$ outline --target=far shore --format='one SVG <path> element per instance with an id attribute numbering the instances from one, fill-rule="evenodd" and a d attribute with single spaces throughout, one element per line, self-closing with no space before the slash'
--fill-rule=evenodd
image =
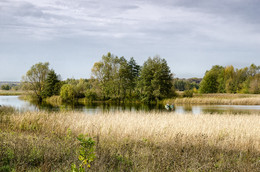
<path id="1" fill-rule="evenodd" d="M 214 94 L 196 94 L 192 97 L 183 98 L 169 99 L 163 100 L 162 102 L 166 104 L 195 104 L 214 105 L 260 105 L 260 95 L 258 94 L 226 94 L 228 93 L 221 94 L 218 93 Z"/>
<path id="2" fill-rule="evenodd" d="M 22 95 L 26 94 L 26 92 L 21 90 L 0 90 L 0 96 L 15 96 Z"/>
<path id="3" fill-rule="evenodd" d="M 158 102 L 158 103 L 167 104 L 189 104 L 210 105 L 260 105 L 260 95 L 258 94 L 235 94 L 223 93 L 201 94 L 197 93 L 192 96 L 194 97 L 182 97 L 180 92 L 179 97 L 170 99 L 165 99 Z M 20 90 L 10 90 L 6 91 L 4 90 L 0 90 L 0 96 L 22 96 L 24 97 L 25 100 L 29 100 L 29 96 L 23 96 L 24 95 L 28 95 L 28 92 Z M 86 102 L 95 103 L 141 103 L 141 101 L 136 100 L 132 101 L 128 100 L 124 102 L 122 101 L 115 101 L 111 100 L 101 101 L 103 100 L 90 101 L 84 98 L 80 98 L 75 102 L 82 103 L 88 103 Z M 54 96 L 49 98 L 48 99 L 47 97 L 46 102 L 50 104 L 61 105 L 62 103 L 60 96 Z"/>

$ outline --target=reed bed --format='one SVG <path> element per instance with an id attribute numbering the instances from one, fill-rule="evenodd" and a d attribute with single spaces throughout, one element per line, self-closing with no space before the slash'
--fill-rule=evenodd
<path id="1" fill-rule="evenodd" d="M 206 104 L 223 105 L 260 105 L 260 97 L 242 98 L 226 99 L 228 98 L 212 98 L 200 97 L 202 98 L 196 97 L 192 97 L 194 98 L 179 98 L 168 100 L 163 101 L 166 103 L 183 104 Z"/>
<path id="2" fill-rule="evenodd" d="M 205 104 L 224 105 L 260 105 L 260 95 L 256 94 L 229 94 L 225 93 L 221 94 L 222 93 L 218 93 L 214 94 L 195 94 L 194 97 L 188 98 L 183 98 L 169 99 L 163 100 L 163 103 L 180 104 Z"/>
<path id="3" fill-rule="evenodd" d="M 97 171 L 209 171 L 260 171 L 260 115 L 234 115 L 230 114 L 220 115 L 212 115 L 206 114 L 202 115 L 180 114 L 174 115 L 167 113 L 156 113 L 120 112 L 92 115 L 88 115 L 81 113 L 63 113 L 25 112 L 27 113 L 9 115 L 9 122 L 1 125 L 2 133 L 0 136 L 0 141 L 4 142 L 7 147 L 22 150 L 23 146 L 40 148 L 39 153 L 44 157 L 41 162 L 33 166 L 25 162 L 22 163 L 12 162 L 17 169 L 19 165 L 25 169 L 32 168 L 39 168 L 43 171 L 60 170 L 68 170 L 71 163 L 77 160 L 76 150 L 78 145 L 75 137 L 81 133 L 87 133 L 96 140 L 96 151 L 97 157 L 90 170 Z"/>
<path id="4" fill-rule="evenodd" d="M 3 96 L 17 96 L 15 95 L 19 96 L 17 95 L 22 95 L 26 93 L 25 91 L 21 91 L 9 90 L 0 90 L 0 95 Z"/>

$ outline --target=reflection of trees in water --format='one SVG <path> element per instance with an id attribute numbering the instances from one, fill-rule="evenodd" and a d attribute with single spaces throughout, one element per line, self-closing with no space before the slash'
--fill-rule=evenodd
<path id="1" fill-rule="evenodd" d="M 192 112 L 192 106 L 190 105 L 185 105 L 183 108 L 185 112 Z"/>
<path id="2" fill-rule="evenodd" d="M 164 106 L 163 104 L 154 104 L 132 103 L 114 103 L 96 102 L 90 103 L 92 102 L 84 103 L 73 103 L 57 105 L 53 105 L 46 103 L 40 103 L 36 102 L 30 102 L 30 105 L 34 106 L 37 109 L 51 112 L 52 111 L 75 111 L 92 113 L 101 112 L 105 112 L 126 111 L 130 111 L 161 112 L 173 112 L 171 111 L 167 111 Z M 183 109 L 183 113 L 193 113 L 194 108 L 199 109 L 199 113 L 210 114 L 259 114 L 259 110 L 255 109 L 256 110 L 250 109 L 235 109 L 231 107 L 217 108 L 219 107 L 210 106 L 206 107 L 200 106 L 185 105 L 180 107 Z"/>
<path id="3" fill-rule="evenodd" d="M 82 111 L 86 110 L 91 109 L 95 111 L 107 112 L 122 111 L 148 111 L 146 112 L 153 111 L 165 111 L 164 106 L 163 104 L 153 104 L 133 103 L 118 103 L 98 102 L 74 103 L 63 103 L 59 105 L 55 104 L 56 105 L 44 102 L 40 103 L 36 101 L 34 102 L 30 102 L 30 104 L 34 106 L 38 109 L 40 110 L 51 111 Z"/>

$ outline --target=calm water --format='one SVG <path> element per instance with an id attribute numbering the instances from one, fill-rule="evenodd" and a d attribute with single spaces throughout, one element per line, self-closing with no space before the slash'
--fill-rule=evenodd
<path id="1" fill-rule="evenodd" d="M 155 105 L 133 104 L 123 104 L 117 105 L 119 104 L 98 103 L 84 104 L 86 105 L 81 104 L 73 105 L 62 105 L 58 107 L 54 107 L 50 105 L 46 104 L 38 105 L 29 103 L 29 102 L 22 100 L 17 96 L 0 96 L 0 105 L 5 105 L 14 107 L 20 111 L 37 111 L 41 110 L 54 111 L 69 111 L 67 110 L 81 111 L 87 113 L 93 114 L 101 112 L 125 111 L 151 111 L 162 112 L 167 111 L 164 107 L 164 105 Z M 209 113 L 233 113 L 238 114 L 243 113 L 250 114 L 254 113 L 255 114 L 260 114 L 260 106 L 236 105 L 184 105 L 186 106 L 180 105 L 176 105 L 174 111 L 168 111 L 170 113 L 190 113 L 194 114 Z"/>

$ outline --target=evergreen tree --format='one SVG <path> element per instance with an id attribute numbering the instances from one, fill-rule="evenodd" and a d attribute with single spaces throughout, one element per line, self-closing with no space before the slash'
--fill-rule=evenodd
<path id="1" fill-rule="evenodd" d="M 163 98 L 169 97 L 172 93 L 172 75 L 170 69 L 167 64 L 166 60 L 159 57 L 155 57 L 152 59 L 153 58 L 148 58 L 148 59 L 144 64 L 140 72 L 139 89 L 142 97 L 142 101 L 146 102 L 150 102 L 155 100 L 159 100 Z"/>
<path id="2" fill-rule="evenodd" d="M 43 93 L 44 95 L 44 97 L 50 97 L 54 95 L 59 95 L 60 89 L 60 81 L 58 76 L 55 72 L 54 70 L 50 70 L 50 72 L 49 72 L 45 81 L 45 85 Z"/>
<path id="3" fill-rule="evenodd" d="M 130 88 L 129 93 L 130 98 L 134 97 L 133 96 L 133 92 L 135 89 L 137 85 L 138 77 L 139 77 L 140 67 L 136 62 L 133 57 L 131 57 L 128 63 L 129 69 L 129 82 L 130 86 L 129 84 Z"/>

